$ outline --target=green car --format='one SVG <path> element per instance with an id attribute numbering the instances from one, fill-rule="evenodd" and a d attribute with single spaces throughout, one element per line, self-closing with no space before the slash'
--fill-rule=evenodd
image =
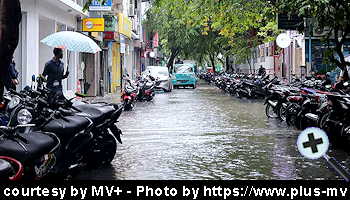
<path id="1" fill-rule="evenodd" d="M 198 79 L 197 78 L 195 74 L 195 65 L 193 64 L 176 64 L 174 67 L 173 74 L 173 84 L 174 88 L 185 87 L 189 87 L 196 88 Z"/>

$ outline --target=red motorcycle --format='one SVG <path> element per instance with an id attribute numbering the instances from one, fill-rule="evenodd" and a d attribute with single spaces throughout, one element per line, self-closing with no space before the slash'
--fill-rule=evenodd
<path id="1" fill-rule="evenodd" d="M 17 160 L 13 158 L 4 156 L 0 156 L 0 181 L 18 181 L 22 179 L 24 169 L 22 164 Z"/>
<path id="2" fill-rule="evenodd" d="M 124 77 L 126 83 L 124 86 L 123 93 L 122 91 L 121 97 L 122 103 L 123 101 L 124 109 L 125 111 L 129 111 L 133 109 L 134 107 L 135 102 L 137 98 L 138 92 L 138 87 L 133 83 L 129 77 Z"/>

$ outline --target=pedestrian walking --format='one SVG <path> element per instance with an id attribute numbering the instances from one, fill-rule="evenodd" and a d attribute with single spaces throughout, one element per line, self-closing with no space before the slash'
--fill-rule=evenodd
<path id="1" fill-rule="evenodd" d="M 54 56 L 50 61 L 49 60 L 46 64 L 42 75 L 46 78 L 47 76 L 47 88 L 54 92 L 61 92 L 62 94 L 62 80 L 67 78 L 69 75 L 69 71 L 67 71 L 64 75 L 64 64 L 61 60 L 63 57 L 63 50 L 59 48 L 56 48 L 53 50 Z"/>

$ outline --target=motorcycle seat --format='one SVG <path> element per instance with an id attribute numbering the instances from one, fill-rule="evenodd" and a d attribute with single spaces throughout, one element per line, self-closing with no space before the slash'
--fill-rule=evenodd
<path id="1" fill-rule="evenodd" d="M 24 138 L 26 142 L 22 141 L 22 139 L 14 138 L 16 139 L 10 139 L 4 138 L 0 139 L 0 155 L 11 157 L 16 159 L 21 162 L 32 161 L 39 158 L 44 155 L 49 153 L 57 146 L 57 141 L 53 137 L 43 133 L 43 132 L 32 131 L 24 134 L 19 135 Z"/>
<path id="2" fill-rule="evenodd" d="M 250 82 L 246 82 L 248 81 L 244 82 L 244 84 L 251 86 L 255 86 L 255 84 Z"/>
<path id="3" fill-rule="evenodd" d="M 85 130 L 90 124 L 90 121 L 84 117 L 80 116 L 72 115 L 74 116 L 67 116 L 63 118 L 51 120 L 51 121 L 41 129 L 44 131 L 51 132 L 55 134 L 59 137 L 62 142 L 66 141 L 70 139 L 76 134 L 80 132 Z"/>
<path id="4" fill-rule="evenodd" d="M 96 104 L 82 104 L 80 105 L 74 106 L 83 112 L 89 115 L 89 118 L 94 122 L 92 123 L 98 124 L 102 123 L 107 119 L 116 111 L 114 107 L 110 105 Z"/>
<path id="5" fill-rule="evenodd" d="M 128 94 L 136 93 L 137 91 L 137 89 L 135 88 L 126 88 L 125 92 Z"/>

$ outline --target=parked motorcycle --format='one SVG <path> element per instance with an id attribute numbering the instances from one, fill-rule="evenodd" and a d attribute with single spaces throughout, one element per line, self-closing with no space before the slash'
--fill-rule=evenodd
<path id="1" fill-rule="evenodd" d="M 82 102 L 68 100 L 58 95 L 53 94 L 48 90 L 44 88 L 38 88 L 38 90 L 33 90 L 28 86 L 22 92 L 10 91 L 11 97 L 11 101 L 8 103 L 7 110 L 8 115 L 11 116 L 9 123 L 9 127 L 19 127 L 33 124 L 32 131 L 28 131 L 24 136 L 30 136 L 34 138 L 45 138 L 39 134 L 44 133 L 55 140 L 55 149 L 45 154 L 47 159 L 44 164 L 30 168 L 35 170 L 34 177 L 41 178 L 49 174 L 66 174 L 73 168 L 84 166 L 96 167 L 108 164 L 112 161 L 115 155 L 117 146 L 117 139 L 121 144 L 121 131 L 115 124 L 122 113 L 123 107 L 118 105 L 103 103 L 90 104 Z M 26 159 L 18 159 L 27 166 L 31 166 Z M 10 152 L 7 148 L 8 144 L 4 144 L 4 152 Z M 22 138 L 22 134 L 15 134 L 15 136 Z M 6 130 L 16 133 L 15 129 Z M 46 143 L 51 144 L 47 138 Z M 9 136 L 9 133 L 4 134 Z"/>
<path id="2" fill-rule="evenodd" d="M 56 158 L 54 154 L 58 150 L 60 141 L 54 134 L 41 131 L 37 131 L 32 128 L 34 125 L 19 125 L 15 127 L 11 127 L 3 126 L 0 127 L 0 155 L 16 159 L 12 161 L 17 165 L 19 171 L 14 177 L 16 180 L 22 176 L 18 173 L 23 173 L 27 179 L 40 179 L 49 173 L 56 163 Z M 23 164 L 24 168 L 22 171 L 21 166 Z M 21 165 L 18 163 L 22 163 Z"/>
<path id="3" fill-rule="evenodd" d="M 121 99 L 123 103 L 124 109 L 125 111 L 129 111 L 133 109 L 139 92 L 137 85 L 127 76 L 124 76 L 124 78 L 125 82 L 123 91 L 121 95 Z"/>
<path id="4" fill-rule="evenodd" d="M 145 77 L 140 77 L 138 81 L 137 82 L 138 89 L 137 100 L 140 101 L 152 101 L 155 95 L 155 87 L 161 83 L 153 77 L 149 75 Z"/>

